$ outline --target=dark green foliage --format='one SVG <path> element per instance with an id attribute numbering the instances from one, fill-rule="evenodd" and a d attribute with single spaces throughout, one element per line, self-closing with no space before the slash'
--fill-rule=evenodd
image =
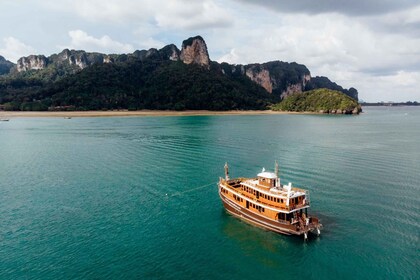
<path id="1" fill-rule="evenodd" d="M 305 89 L 306 91 L 321 88 L 325 88 L 342 92 L 347 95 L 356 100 L 358 100 L 358 92 L 355 88 L 345 89 L 342 87 L 331 81 L 326 77 L 320 76 L 316 76 L 318 77 L 313 77 L 310 82 L 306 84 Z"/>
<path id="2" fill-rule="evenodd" d="M 281 102 L 271 107 L 274 110 L 288 111 L 301 112 L 317 112 L 321 111 L 321 110 L 325 112 L 335 110 L 343 110 L 351 112 L 356 108 L 361 108 L 357 101 L 353 99 L 339 91 L 335 91 L 327 89 L 318 89 L 305 92 L 293 94 L 286 98 Z"/>
<path id="3" fill-rule="evenodd" d="M 188 65 L 178 61 L 174 62 L 157 56 L 152 52 L 147 60 L 135 59 L 130 59 L 123 63 L 119 62 L 107 64 L 95 64 L 79 72 L 46 82 L 49 71 L 27 71 L 17 77 L 0 79 L 0 104 L 11 103 L 5 108 L 13 110 L 44 110 L 48 107 L 74 106 L 76 110 L 143 109 L 177 110 L 196 109 L 221 110 L 244 109 L 265 109 L 273 101 L 272 96 L 259 86 L 243 76 L 233 78 L 223 75 L 220 68 L 215 64 L 209 69 L 194 64 Z"/>
<path id="4" fill-rule="evenodd" d="M 11 62 L 5 59 L 4 57 L 0 56 L 0 75 L 4 75 L 9 73 L 12 68 L 14 67 L 14 64 Z"/>
<path id="5" fill-rule="evenodd" d="M 306 75 L 310 75 L 310 72 L 305 65 L 299 64 L 294 62 L 290 63 L 279 61 L 274 61 L 261 64 L 267 69 L 268 69 L 271 74 L 273 79 L 277 82 L 278 86 L 273 90 L 273 94 L 278 95 L 287 88 L 288 85 L 300 83 L 303 76 Z"/>
<path id="6" fill-rule="evenodd" d="M 196 64 L 185 64 L 181 61 L 170 61 L 180 55 L 180 50 L 174 45 L 169 45 L 159 50 L 155 49 L 136 51 L 132 54 L 108 55 L 66 49 L 47 58 L 47 64 L 44 69 L 18 72 L 15 70 L 8 74 L 0 76 L 0 103 L 8 110 L 65 110 L 69 108 L 73 110 L 148 109 L 175 110 L 199 109 L 218 110 L 266 109 L 269 105 L 280 101 L 281 94 L 290 85 L 301 85 L 305 76 L 310 74 L 306 66 L 300 64 L 275 61 L 262 64 L 232 65 L 225 63 L 210 62 L 209 67 L 203 67 Z M 273 87 L 271 95 L 265 89 L 249 79 L 247 75 L 258 77 L 262 71 L 268 71 Z M 316 77 L 313 82 L 307 85 L 307 89 L 316 88 L 324 84 L 342 91 L 347 91 L 326 78 Z M 199 36 L 188 38 L 183 43 L 183 47 L 193 44 L 194 40 L 205 41 Z M 352 88 L 346 92 L 357 98 L 357 91 Z M 78 65 L 87 66 L 82 71 Z"/>
<path id="7" fill-rule="evenodd" d="M 20 106 L 20 110 L 23 111 L 47 111 L 48 109 L 48 105 L 40 101 L 36 101 L 34 102 L 23 102 Z"/>

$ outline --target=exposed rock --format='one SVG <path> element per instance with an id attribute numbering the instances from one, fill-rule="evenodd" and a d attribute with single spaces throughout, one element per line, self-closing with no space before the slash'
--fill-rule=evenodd
<path id="1" fill-rule="evenodd" d="M 29 56 L 20 58 L 17 62 L 17 71 L 19 72 L 31 70 L 39 70 L 43 69 L 47 66 L 48 60 L 44 55 L 31 55 Z"/>
<path id="2" fill-rule="evenodd" d="M 108 63 L 113 61 L 111 56 L 98 53 L 88 53 L 82 50 L 73 50 L 65 49 L 58 54 L 51 55 L 48 59 L 48 65 L 52 64 L 57 65 L 70 65 L 75 71 L 83 69 L 96 63 Z"/>
<path id="3" fill-rule="evenodd" d="M 290 95 L 295 93 L 299 93 L 303 91 L 303 84 L 301 83 L 297 83 L 295 84 L 294 84 L 287 86 L 286 90 L 282 91 L 281 96 L 280 94 L 281 99 L 283 99 Z"/>
<path id="4" fill-rule="evenodd" d="M 344 112 L 340 109 L 337 109 L 336 112 L 336 114 L 341 114 Z"/>
<path id="5" fill-rule="evenodd" d="M 180 58 L 180 51 L 174 44 L 170 44 L 159 50 L 159 52 L 164 60 L 168 59 L 172 61 L 178 61 Z"/>
<path id="6" fill-rule="evenodd" d="M 246 70 L 246 76 L 250 78 L 250 79 L 263 87 L 267 92 L 272 93 L 273 88 L 273 84 L 271 80 L 269 71 L 265 69 L 255 70 L 255 67 L 251 67 Z"/>
<path id="7" fill-rule="evenodd" d="M 209 56 L 206 44 L 204 40 L 201 36 L 195 36 L 197 37 L 192 37 L 184 41 L 183 40 L 181 51 L 180 58 L 184 63 L 189 64 L 193 63 L 198 64 L 202 66 L 209 66 L 210 62 Z"/>
<path id="8" fill-rule="evenodd" d="M 65 61 L 68 60 L 68 59 L 71 55 L 71 51 L 68 49 L 64 49 L 62 52 L 57 55 L 57 60 L 61 61 Z"/>
<path id="9" fill-rule="evenodd" d="M 90 65 L 89 64 L 86 55 L 86 53 L 82 52 L 84 53 L 75 54 L 70 56 L 68 60 L 70 65 L 75 65 L 82 69 L 83 69 Z"/>
<path id="10" fill-rule="evenodd" d="M 94 64 L 115 63 L 117 64 L 122 63 L 139 61 L 178 61 L 180 60 L 186 64 L 197 64 L 209 69 L 211 64 L 212 69 L 218 69 L 227 77 L 240 80 L 246 76 L 252 81 L 259 85 L 274 97 L 279 99 L 283 99 L 295 93 L 303 92 L 313 88 L 318 88 L 323 85 L 327 88 L 334 88 L 356 99 L 357 101 L 357 90 L 351 88 L 347 90 L 332 82 L 327 77 L 321 77 L 311 78 L 310 72 L 305 65 L 295 63 L 295 62 L 290 63 L 279 61 L 273 61 L 261 64 L 237 65 L 233 65 L 226 63 L 219 64 L 215 62 L 211 63 L 205 41 L 201 36 L 196 36 L 183 41 L 181 50 L 172 44 L 166 46 L 159 50 L 153 48 L 148 50 L 137 50 L 131 54 L 110 54 L 90 53 L 80 50 L 74 50 L 64 49 L 60 54 L 54 54 L 49 57 L 32 55 L 20 59 L 16 67 L 3 70 L 0 58 L 0 74 L 18 71 L 39 70 L 47 68 L 48 72 L 53 78 L 65 76 L 79 71 Z"/>
<path id="11" fill-rule="evenodd" d="M 15 64 L 7 60 L 2 56 L 0 56 L 0 75 L 7 74 L 9 73 L 11 69 L 15 66 Z"/>
<path id="12" fill-rule="evenodd" d="M 283 99 L 292 94 L 297 93 L 303 92 L 307 83 L 310 82 L 311 78 L 310 74 L 306 74 L 302 76 L 301 77 L 301 81 L 297 83 L 289 85 L 280 95 L 281 99 Z"/>
<path id="13" fill-rule="evenodd" d="M 359 114 L 361 111 L 362 113 L 362 111 L 361 107 L 355 107 L 352 112 L 352 114 Z"/>
<path id="14" fill-rule="evenodd" d="M 232 73 L 242 70 L 246 75 L 249 78 L 264 88 L 267 92 L 272 93 L 281 98 L 287 97 L 291 94 L 301 92 L 304 90 L 306 84 L 311 78 L 309 70 L 303 65 L 295 63 L 290 63 L 279 61 L 273 61 L 262 64 L 251 64 L 243 66 L 232 66 Z"/>
<path id="15" fill-rule="evenodd" d="M 105 57 L 104 55 L 103 62 L 104 63 L 114 63 L 114 60 L 111 56 L 107 55 Z"/>

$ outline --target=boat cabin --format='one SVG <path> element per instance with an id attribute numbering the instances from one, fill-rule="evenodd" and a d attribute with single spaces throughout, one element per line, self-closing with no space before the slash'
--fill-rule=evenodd
<path id="1" fill-rule="evenodd" d="M 258 174 L 257 175 L 258 181 L 258 185 L 267 189 L 270 189 L 276 186 L 277 186 L 277 176 L 275 173 L 264 171 Z"/>

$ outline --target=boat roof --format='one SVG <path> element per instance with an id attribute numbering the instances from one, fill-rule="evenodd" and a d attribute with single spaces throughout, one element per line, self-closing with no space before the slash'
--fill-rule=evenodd
<path id="1" fill-rule="evenodd" d="M 285 187 L 285 185 L 282 185 L 282 187 L 274 187 L 269 190 L 270 191 L 266 191 L 259 189 L 258 190 L 259 192 L 264 193 L 270 195 L 276 194 L 280 197 L 285 198 L 287 198 L 288 194 L 288 190 Z M 292 187 L 289 194 L 289 198 L 293 198 L 298 196 L 305 195 L 305 190 L 301 189 L 294 188 Z M 258 188 L 258 180 L 250 179 L 242 182 L 240 183 L 242 184 L 253 188 L 256 189 Z"/>
<path id="2" fill-rule="evenodd" d="M 265 172 L 258 173 L 257 176 L 260 177 L 266 178 L 269 179 L 276 179 L 277 177 L 275 173 L 271 172 L 263 171 Z"/>

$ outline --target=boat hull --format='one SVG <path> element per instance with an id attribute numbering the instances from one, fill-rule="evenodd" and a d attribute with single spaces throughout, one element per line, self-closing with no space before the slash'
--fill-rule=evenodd
<path id="1" fill-rule="evenodd" d="M 225 208 L 227 212 L 236 217 L 237 217 L 246 222 L 268 230 L 287 235 L 301 235 L 305 233 L 305 231 L 297 231 L 295 225 L 287 225 L 267 218 L 261 215 L 256 214 L 249 210 L 234 203 L 225 197 L 219 192 L 219 195 Z"/>

